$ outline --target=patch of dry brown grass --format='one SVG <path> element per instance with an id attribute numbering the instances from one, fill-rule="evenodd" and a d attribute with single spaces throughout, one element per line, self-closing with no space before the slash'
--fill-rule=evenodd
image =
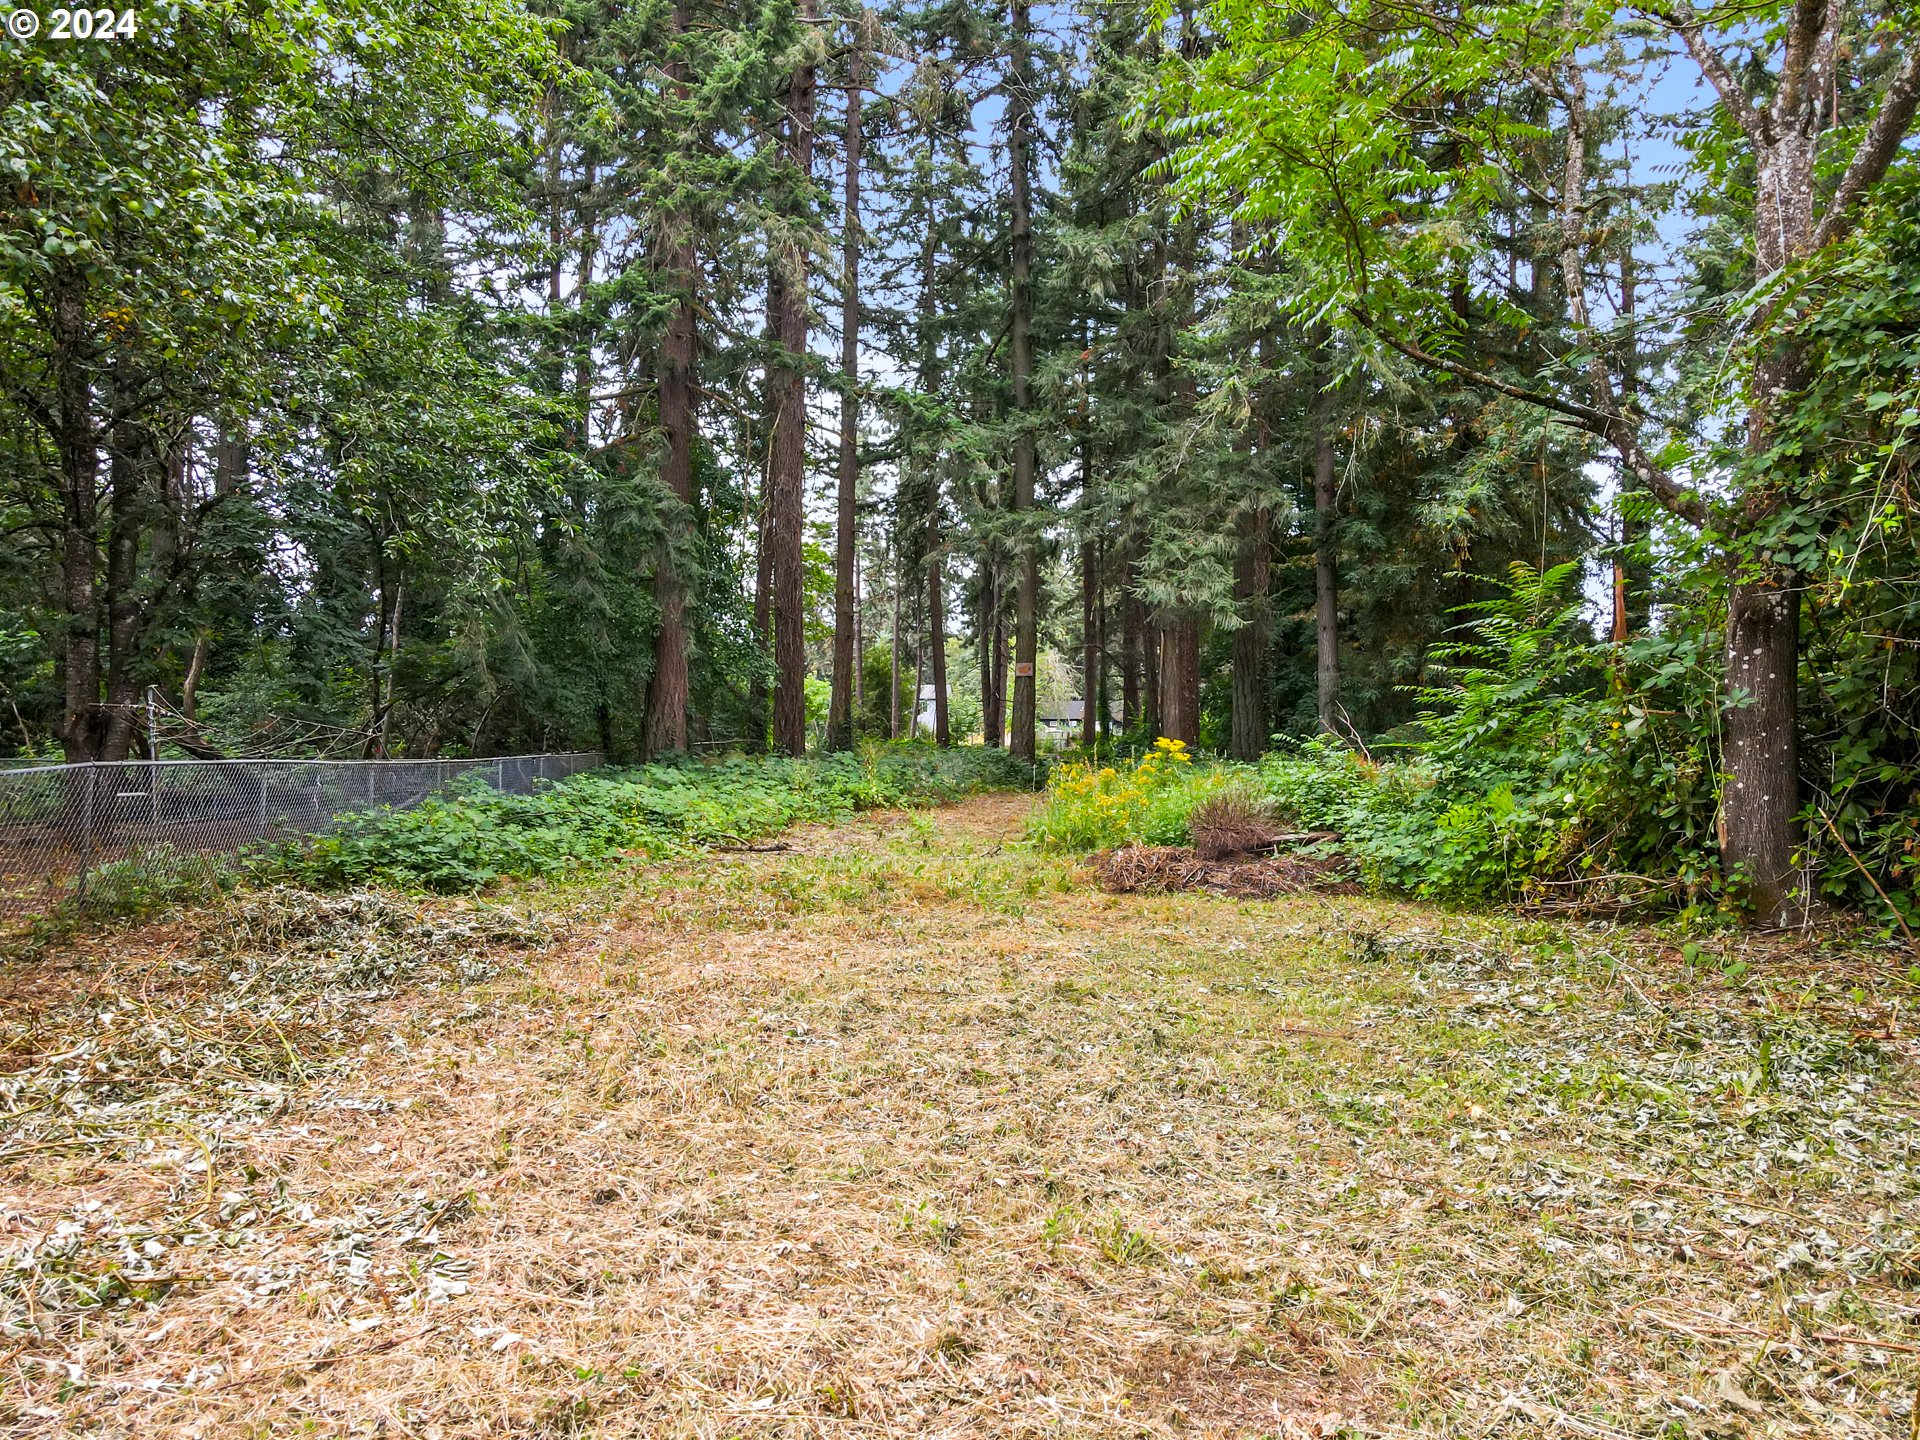
<path id="1" fill-rule="evenodd" d="M 1892 990 L 1855 996 L 1818 987 L 1818 956 L 1753 952 L 1737 986 L 1625 931 L 1562 932 L 1336 896 L 1254 905 L 1203 895 L 1117 897 L 1076 887 L 1072 868 L 1007 845 L 1027 802 L 996 796 L 927 815 L 884 815 L 793 834 L 791 853 L 718 858 L 698 874 L 631 874 L 596 890 L 526 891 L 562 936 L 532 952 L 453 941 L 445 957 L 494 963 L 305 1007 L 291 1065 L 248 1064 L 251 989 L 193 967 L 202 942 L 181 926 L 82 959 L 9 1012 L 9 1065 L 22 1076 L 136 1007 L 219 1040 L 158 1079 L 72 1084 L 86 1104 L 129 1107 L 103 1121 L 25 1116 L 51 1148 L 0 1152 L 0 1224 L 26 1266 L 0 1282 L 0 1421 L 23 1435 L 795 1436 L 1901 1435 L 1916 1377 L 1912 1059 Z"/>

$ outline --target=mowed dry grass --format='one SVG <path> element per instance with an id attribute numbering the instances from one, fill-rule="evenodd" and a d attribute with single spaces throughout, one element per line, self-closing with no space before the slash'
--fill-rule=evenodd
<path id="1" fill-rule="evenodd" d="M 500 953 L 490 979 L 417 978 L 388 993 L 258 1011 L 256 981 L 222 978 L 190 919 L 83 951 L 14 978 L 7 1057 L 18 1129 L 0 1148 L 0 1221 L 17 1258 L 1 1278 L 0 1423 L 15 1435 L 778 1436 L 1907 1435 L 1920 1368 L 1914 1074 L 1902 1007 L 1912 987 L 1879 956 L 1717 943 L 1688 965 L 1660 938 L 1322 896 L 1267 902 L 1102 895 L 1073 864 L 1013 845 L 1026 802 L 1014 796 L 798 833 L 787 853 L 718 857 L 515 898 L 551 927 L 552 944 Z M 59 1058 L 83 1034 L 124 1035 L 143 1020 L 189 1039 L 102 1086 Z M 68 1124 L 60 1111 L 76 1093 L 101 1106 Z"/>

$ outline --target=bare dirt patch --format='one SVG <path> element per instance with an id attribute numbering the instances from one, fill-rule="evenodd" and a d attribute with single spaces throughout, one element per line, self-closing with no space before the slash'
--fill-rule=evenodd
<path id="1" fill-rule="evenodd" d="M 1709 941 L 1690 952 L 1640 932 L 1499 920 L 1317 892 L 1262 905 L 1202 894 L 1109 896 L 1014 843 L 1022 796 L 796 832 L 794 848 L 515 894 L 507 944 L 461 906 L 360 917 L 405 952 L 335 946 L 294 976 L 181 925 L 74 958 L 7 1009 L 0 1200 L 8 1262 L 0 1275 L 0 1424 L 27 1435 L 794 1436 L 1904 1436 L 1920 1371 L 1913 1069 L 1898 975 L 1867 956 Z"/>

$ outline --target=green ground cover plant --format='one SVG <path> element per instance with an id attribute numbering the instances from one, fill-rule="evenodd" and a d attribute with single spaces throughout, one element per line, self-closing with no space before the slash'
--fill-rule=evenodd
<path id="1" fill-rule="evenodd" d="M 947 801 L 986 791 L 1026 789 L 1036 772 L 995 749 L 870 744 L 856 753 L 837 753 L 810 760 L 733 757 L 709 763 L 667 763 L 599 770 L 568 779 L 528 796 L 504 795 L 476 782 L 407 810 L 377 810 L 350 817 L 331 834 L 279 854 L 264 868 L 277 878 L 329 890 L 375 884 L 440 893 L 471 893 L 503 879 L 545 878 L 630 855 L 655 857 L 688 847 L 757 841 L 799 823 L 841 820 L 857 810 Z"/>

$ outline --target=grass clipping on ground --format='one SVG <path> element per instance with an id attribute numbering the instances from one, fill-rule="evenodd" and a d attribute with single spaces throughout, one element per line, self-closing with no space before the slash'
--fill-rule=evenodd
<path id="1" fill-rule="evenodd" d="M 1745 942 L 1678 950 L 1640 931 L 1505 921 L 1317 893 L 1258 905 L 1202 894 L 1112 896 L 1080 887 L 1075 866 L 1012 845 L 1025 804 L 1001 797 L 795 834 L 793 850 L 520 893 L 482 908 L 362 897 L 317 929 L 284 894 L 10 976 L 0 1166 L 0 1422 L 16 1435 L 813 1436 L 1897 1436 L 1911 1425 L 1920 1258 L 1908 986 L 1872 956 Z"/>

